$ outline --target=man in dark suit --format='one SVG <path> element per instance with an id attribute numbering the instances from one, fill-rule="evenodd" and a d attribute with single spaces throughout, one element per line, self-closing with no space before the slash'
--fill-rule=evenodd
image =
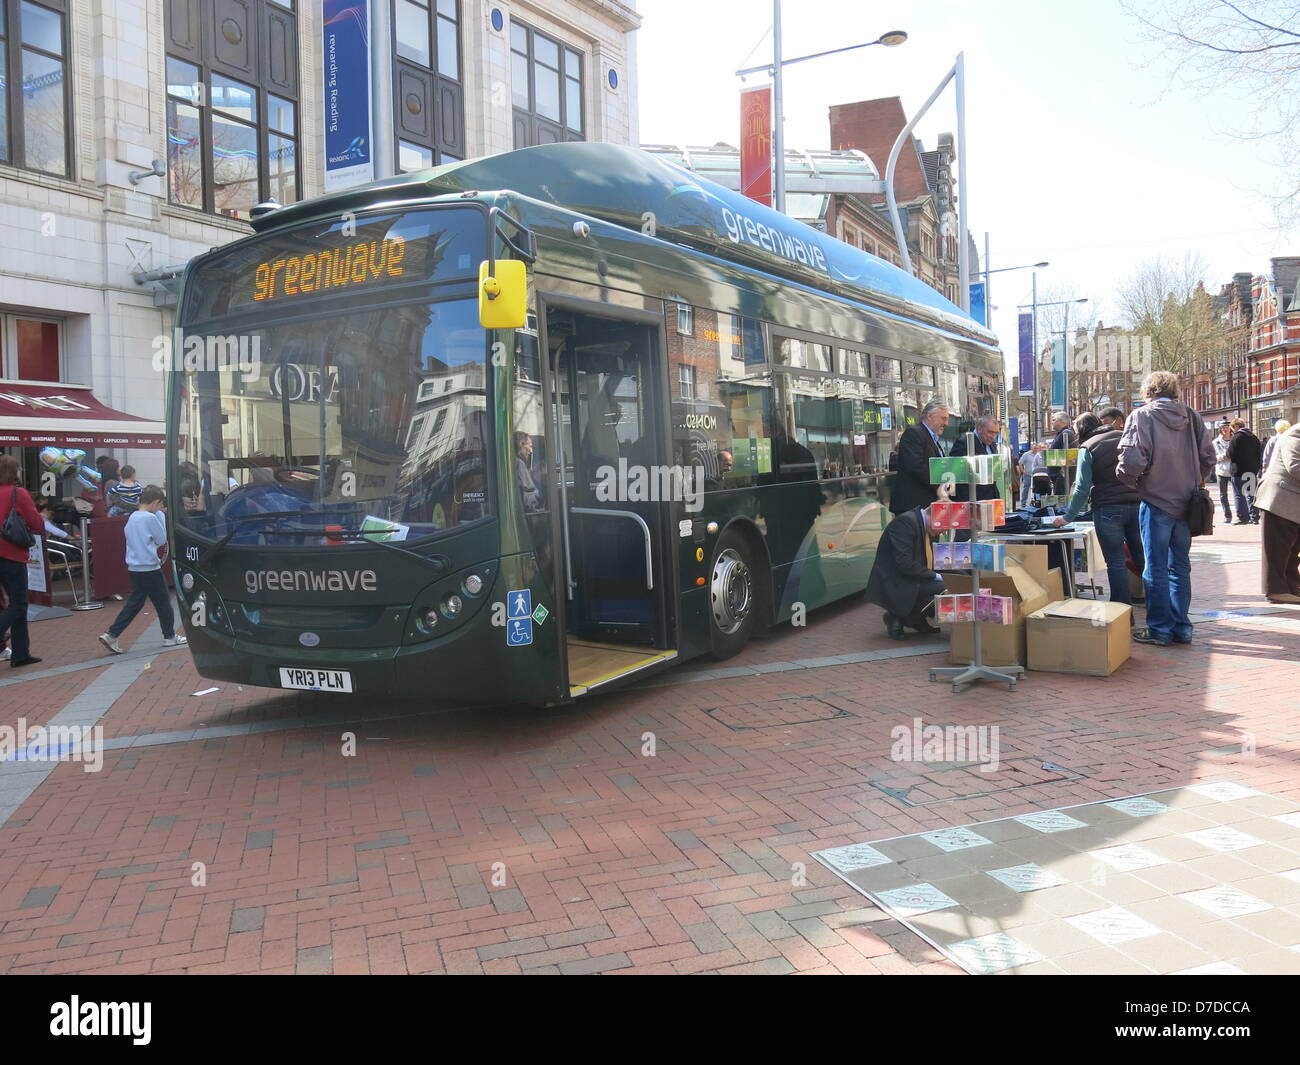
<path id="1" fill-rule="evenodd" d="M 996 419 L 988 415 L 977 417 L 975 424 L 975 455 L 991 455 L 997 453 L 996 441 L 999 434 L 999 427 Z M 976 500 L 989 500 L 1000 498 L 1000 491 L 996 484 L 976 485 Z M 962 433 L 954 443 L 950 452 L 950 456 L 966 456 L 966 435 Z M 953 495 L 953 501 L 969 501 L 970 485 L 958 482 Z"/>
<path id="2" fill-rule="evenodd" d="M 949 408 L 937 401 L 930 401 L 922 410 L 919 424 L 908 427 L 901 436 L 898 451 L 898 468 L 891 494 L 890 509 L 895 514 L 902 514 L 917 507 L 927 506 L 937 499 L 937 487 L 930 483 L 929 459 L 945 455 L 940 439 L 949 421 Z"/>
<path id="3" fill-rule="evenodd" d="M 943 580 L 933 567 L 933 556 L 930 544 L 931 533 L 926 509 L 917 507 L 897 516 L 886 528 L 879 543 L 865 595 L 866 600 L 883 607 L 886 628 L 890 638 L 903 639 L 905 626 L 925 634 L 940 631 L 926 621 L 935 595 L 943 593 Z"/>

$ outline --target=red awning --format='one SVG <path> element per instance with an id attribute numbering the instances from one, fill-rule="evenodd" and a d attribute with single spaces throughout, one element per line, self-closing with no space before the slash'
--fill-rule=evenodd
<path id="1" fill-rule="evenodd" d="M 91 448 L 165 448 L 165 428 L 163 423 L 128 415 L 108 407 L 96 399 L 88 386 L 74 384 L 0 381 L 0 446 L 45 446 Z"/>

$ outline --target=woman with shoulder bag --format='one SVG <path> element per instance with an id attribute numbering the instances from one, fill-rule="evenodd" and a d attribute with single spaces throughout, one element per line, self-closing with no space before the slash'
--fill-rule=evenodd
<path id="1" fill-rule="evenodd" d="M 27 615 L 27 569 L 29 550 L 36 535 L 43 533 L 43 522 L 29 493 L 19 484 L 18 463 L 14 456 L 4 455 L 0 457 L 0 584 L 4 589 L 8 604 L 0 616 L 0 640 L 9 632 L 12 639 L 10 666 L 16 668 L 42 661 L 30 654 Z"/>
<path id="2" fill-rule="evenodd" d="M 1300 423 L 1276 438 L 1268 469 L 1260 483 L 1256 504 L 1262 515 L 1263 565 L 1263 592 L 1271 603 L 1300 605 Z"/>

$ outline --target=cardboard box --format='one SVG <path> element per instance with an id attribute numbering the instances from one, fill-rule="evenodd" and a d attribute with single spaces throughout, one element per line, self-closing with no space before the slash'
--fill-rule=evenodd
<path id="1" fill-rule="evenodd" d="M 1030 670 L 1102 676 L 1108 676 L 1129 659 L 1131 652 L 1130 606 L 1101 600 L 1066 599 L 1051 603 L 1029 614 L 1027 621 L 1027 665 Z"/>
<path id="2" fill-rule="evenodd" d="M 1026 616 L 1052 602 L 1048 589 L 1060 587 L 1060 571 L 1048 570 L 1047 546 L 1028 544 L 1006 544 L 1006 572 L 981 576 L 980 584 L 994 595 L 1011 600 L 1010 613 L 1010 624 L 997 624 L 987 621 L 979 624 L 983 663 L 990 665 L 1024 665 L 1026 660 Z M 961 664 L 970 662 L 973 655 L 974 625 L 956 625 L 951 632 L 950 661 Z M 972 578 L 963 574 L 944 574 L 945 586 L 950 593 L 971 593 Z"/>

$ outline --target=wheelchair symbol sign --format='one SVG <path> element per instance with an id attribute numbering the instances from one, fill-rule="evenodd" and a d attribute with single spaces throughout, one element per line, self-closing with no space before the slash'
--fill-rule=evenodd
<path id="1" fill-rule="evenodd" d="M 510 591 L 507 598 L 508 612 L 508 619 L 530 619 L 532 613 L 531 592 L 527 589 Z"/>
<path id="2" fill-rule="evenodd" d="M 531 618 L 510 620 L 507 632 L 507 643 L 511 646 L 519 646 L 528 645 L 533 642 L 533 623 Z"/>

